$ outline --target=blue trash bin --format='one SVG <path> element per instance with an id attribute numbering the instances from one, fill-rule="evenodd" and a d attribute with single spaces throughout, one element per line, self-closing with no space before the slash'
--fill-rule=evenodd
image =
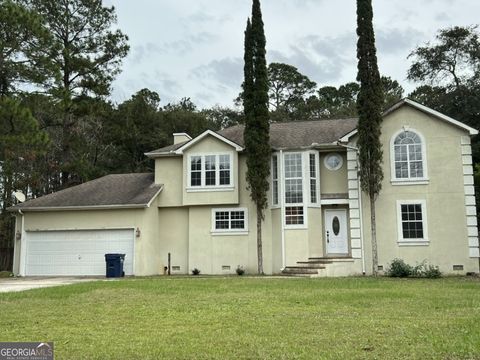
<path id="1" fill-rule="evenodd" d="M 106 268 L 106 277 L 108 278 L 123 277 L 124 275 L 123 264 L 124 264 L 125 254 L 105 254 Z"/>

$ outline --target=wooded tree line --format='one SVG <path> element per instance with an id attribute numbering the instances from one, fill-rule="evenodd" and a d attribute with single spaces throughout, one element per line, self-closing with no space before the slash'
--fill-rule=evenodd
<path id="1" fill-rule="evenodd" d="M 102 0 L 0 0 L 0 148 L 0 248 L 12 246 L 12 217 L 4 210 L 13 204 L 12 191 L 21 190 L 29 197 L 36 197 L 110 173 L 151 171 L 153 166 L 142 153 L 170 144 L 173 132 L 186 132 L 194 136 L 209 128 L 215 130 L 244 122 L 241 93 L 231 107 L 216 106 L 200 110 L 188 97 L 163 105 L 159 94 L 149 89 L 142 89 L 120 104 L 113 103 L 109 97 L 112 83 L 129 51 L 128 38 L 116 25 L 115 8 L 102 5 Z M 409 97 L 477 128 L 480 115 L 480 50 L 478 29 L 474 27 L 456 27 L 440 31 L 435 42 L 416 49 L 411 54 L 412 65 L 407 77 L 420 85 Z M 337 87 L 327 86 L 320 87 L 291 64 L 271 63 L 267 67 L 270 121 L 293 121 L 314 118 L 356 117 L 356 102 L 360 87 L 355 81 Z M 404 96 L 404 90 L 397 81 L 383 75 L 382 80 L 385 108 Z M 480 161 L 480 143 L 474 139 L 474 161 Z"/>

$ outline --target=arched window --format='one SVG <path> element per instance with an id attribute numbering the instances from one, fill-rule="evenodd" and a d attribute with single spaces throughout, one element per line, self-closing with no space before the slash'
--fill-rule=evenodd
<path id="1" fill-rule="evenodd" d="M 424 179 L 426 175 L 424 144 L 423 138 L 419 134 L 409 129 L 400 132 L 393 140 L 393 167 L 393 175 L 395 179 Z"/>

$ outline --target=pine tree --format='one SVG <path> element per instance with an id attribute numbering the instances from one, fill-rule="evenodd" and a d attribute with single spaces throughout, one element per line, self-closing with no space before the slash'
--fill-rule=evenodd
<path id="1" fill-rule="evenodd" d="M 357 100 L 357 105 L 359 121 L 358 126 L 358 140 L 360 167 L 359 172 L 362 190 L 368 194 L 370 201 L 373 274 L 377 275 L 378 265 L 378 258 L 376 232 L 376 225 L 375 202 L 381 189 L 383 177 L 382 163 L 383 159 L 383 153 L 380 141 L 383 97 L 382 85 L 377 63 L 374 33 L 372 21 L 373 13 L 371 0 L 357 0 L 357 32 L 358 38 L 357 47 L 358 69 L 357 79 L 360 83 L 360 89 Z"/>
<path id="2" fill-rule="evenodd" d="M 245 35 L 245 44 L 244 91 L 243 98 L 245 117 L 245 126 L 244 139 L 247 157 L 247 180 L 252 200 L 255 204 L 257 215 L 257 241 L 258 273 L 263 275 L 262 234 L 262 222 L 264 218 L 264 211 L 267 205 L 267 192 L 269 188 L 268 178 L 270 170 L 270 158 L 271 152 L 269 143 L 268 80 L 266 60 L 266 42 L 259 0 L 253 0 L 251 24 L 248 20 Z"/>
<path id="3" fill-rule="evenodd" d="M 12 247 L 13 231 L 11 214 L 5 211 L 9 206 L 13 205 L 12 193 L 17 190 L 22 190 L 26 195 L 42 175 L 37 173 L 35 166 L 38 158 L 48 150 L 49 140 L 47 134 L 39 128 L 38 123 L 29 110 L 23 107 L 18 101 L 8 97 L 2 97 L 0 101 L 0 247 Z"/>
<path id="4" fill-rule="evenodd" d="M 45 26 L 52 36 L 52 43 L 50 49 L 49 66 L 56 70 L 55 76 L 51 76 L 42 83 L 45 90 L 54 97 L 57 102 L 57 123 L 54 131 L 60 132 L 59 137 L 60 146 L 56 150 L 55 156 L 59 166 L 58 181 L 60 189 L 82 181 L 88 178 L 78 160 L 77 154 L 84 151 L 82 144 L 86 142 L 88 135 L 82 132 L 84 114 L 79 114 L 80 104 L 87 97 L 106 97 L 110 93 L 112 81 L 119 72 L 122 59 L 127 55 L 129 48 L 127 43 L 128 37 L 119 30 L 114 28 L 117 19 L 114 6 L 104 6 L 102 0 L 70 0 L 66 1 L 48 0 L 23 0 L 29 10 L 41 15 Z"/>
<path id="5" fill-rule="evenodd" d="M 16 3 L 10 0 L 0 1 L 0 22 L 2 25 L 0 28 L 0 97 L 4 98 L 20 91 L 22 84 L 39 85 L 52 74 L 52 68 L 48 66 L 48 60 L 51 53 L 52 38 L 47 30 L 43 25 L 40 15 L 35 12 L 28 9 L 19 3 Z"/>

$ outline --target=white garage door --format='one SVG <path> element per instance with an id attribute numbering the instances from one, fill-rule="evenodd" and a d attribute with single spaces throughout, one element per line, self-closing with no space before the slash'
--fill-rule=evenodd
<path id="1" fill-rule="evenodd" d="M 126 275 L 133 275 L 134 239 L 134 229 L 119 229 L 117 230 L 89 230 L 55 231 L 39 231 L 27 232 L 26 251 L 26 276 L 45 275 L 83 275 L 88 276 L 105 275 L 106 269 L 104 254 L 109 253 L 119 253 L 126 254 L 125 258 L 124 269 Z"/>

